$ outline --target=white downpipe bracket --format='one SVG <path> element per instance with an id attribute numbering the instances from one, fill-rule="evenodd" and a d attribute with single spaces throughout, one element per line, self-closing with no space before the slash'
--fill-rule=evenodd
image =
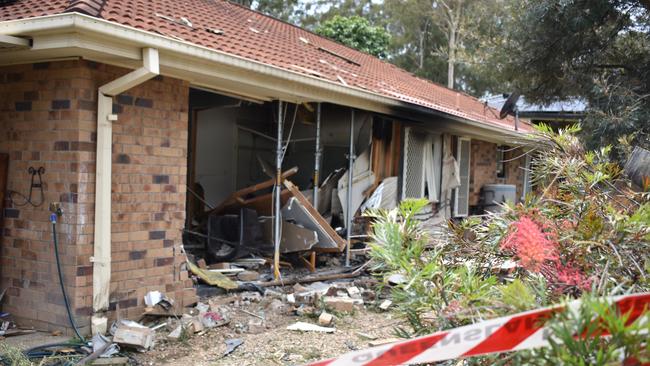
<path id="1" fill-rule="evenodd" d="M 93 276 L 93 306 L 92 329 L 93 334 L 106 332 L 107 320 L 103 312 L 109 309 L 109 299 L 111 268 L 111 195 L 112 159 L 112 122 L 117 120 L 117 116 L 112 113 L 113 97 L 154 77 L 159 74 L 159 57 L 157 49 L 149 48 L 143 48 L 142 53 L 143 66 L 100 87 L 98 91 L 97 134 L 96 175 L 94 236 Z"/>

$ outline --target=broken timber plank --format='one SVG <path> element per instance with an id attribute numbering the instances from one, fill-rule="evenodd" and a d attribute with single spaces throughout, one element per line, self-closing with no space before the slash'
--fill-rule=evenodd
<path id="1" fill-rule="evenodd" d="M 226 200 L 213 209 L 206 212 L 208 214 L 218 214 L 222 212 L 230 206 L 245 203 L 247 201 L 242 198 L 255 192 L 272 187 L 275 183 L 275 178 L 256 184 L 242 189 L 232 193 Z M 294 167 L 282 173 L 282 178 L 283 180 L 297 173 L 299 168 Z"/>
<path id="2" fill-rule="evenodd" d="M 299 202 L 301 206 L 311 218 L 318 227 L 319 238 L 322 242 L 322 238 L 320 238 L 321 233 L 327 236 L 329 240 L 333 241 L 337 248 L 318 248 L 318 244 L 314 249 L 333 251 L 342 251 L 345 247 L 346 243 L 326 221 L 314 207 L 310 204 L 308 200 L 293 183 L 285 179 L 283 183 L 287 189 L 291 192 L 294 198 Z"/>
<path id="3" fill-rule="evenodd" d="M 300 282 L 301 284 L 314 282 L 353 278 L 359 276 L 362 272 L 369 264 L 369 261 L 350 272 L 349 269 L 342 269 L 325 273 L 314 274 L 306 276 L 296 276 L 279 280 L 263 282 L 256 282 L 255 284 L 262 287 L 289 286 Z"/>

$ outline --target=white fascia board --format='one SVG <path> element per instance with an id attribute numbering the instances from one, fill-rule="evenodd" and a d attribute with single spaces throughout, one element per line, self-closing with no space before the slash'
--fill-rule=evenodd
<path id="1" fill-rule="evenodd" d="M 195 71 L 192 67 L 205 70 L 197 73 L 193 80 L 201 81 L 205 74 L 206 67 L 221 78 L 227 77 L 220 69 L 238 70 L 241 77 L 248 79 L 247 85 L 259 85 L 260 79 L 273 80 L 266 88 L 278 92 L 275 96 L 290 101 L 306 101 L 329 102 L 376 112 L 395 115 L 394 107 L 408 108 L 409 103 L 375 93 L 359 88 L 341 85 L 336 82 L 298 73 L 187 42 L 77 13 L 62 14 L 0 22 L 0 34 L 11 35 L 27 35 L 35 37 L 45 32 L 53 39 L 57 33 L 73 32 L 89 35 L 100 40 L 104 47 L 109 47 L 113 50 L 107 50 L 107 56 L 113 58 L 120 53 L 112 52 L 119 45 L 136 50 L 145 47 L 157 48 L 160 53 L 161 70 L 184 70 L 183 74 L 189 74 Z M 510 136 L 523 136 L 520 132 L 473 120 L 420 106 L 414 106 L 421 111 L 443 114 L 460 123 Z M 218 90 L 220 85 L 202 85 Z"/>

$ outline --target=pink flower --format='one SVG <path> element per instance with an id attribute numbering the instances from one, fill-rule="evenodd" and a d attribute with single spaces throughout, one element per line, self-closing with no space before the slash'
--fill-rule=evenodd
<path id="1" fill-rule="evenodd" d="M 555 235 L 543 231 L 538 224 L 526 216 L 522 216 L 519 220 L 512 223 L 513 230 L 506 236 L 501 245 L 501 249 L 510 250 L 514 252 L 520 263 L 526 269 L 538 273 L 547 268 L 549 264 L 553 263 L 558 260 L 558 244 L 555 240 Z"/>
<path id="2" fill-rule="evenodd" d="M 558 285 L 562 288 L 573 287 L 577 288 L 581 290 L 588 290 L 591 286 L 591 279 L 585 277 L 584 273 L 570 264 L 565 265 L 567 266 L 561 267 L 558 265 L 556 272 L 557 276 L 556 281 Z"/>

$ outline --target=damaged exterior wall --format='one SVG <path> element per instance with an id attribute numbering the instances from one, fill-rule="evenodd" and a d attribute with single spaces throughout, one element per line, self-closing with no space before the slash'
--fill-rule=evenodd
<path id="1" fill-rule="evenodd" d="M 28 195 L 31 176 L 27 172 L 28 167 L 44 167 L 44 204 L 35 208 L 29 205 L 19 206 L 25 200 L 14 193 L 14 203 L 6 202 L 1 258 L 1 286 L 8 289 L 2 307 L 21 324 L 45 330 L 66 329 L 68 324 L 56 274 L 48 207 L 50 202 L 61 202 L 64 213 L 57 226 L 66 286 L 77 324 L 88 334 L 92 302 L 92 268 L 95 171 L 97 87 L 129 71 L 81 60 L 4 67 L 0 68 L 0 150 L 10 154 L 8 189 Z M 187 140 L 187 111 L 189 87 L 185 81 L 157 77 L 115 98 L 114 111 L 120 116 L 114 124 L 112 199 L 113 203 L 111 309 L 120 308 L 122 317 L 132 317 L 142 312 L 144 294 L 150 290 L 162 290 L 181 304 L 194 301 L 195 295 L 186 271 L 180 271 L 185 257 L 180 254 L 181 232 L 184 223 Z M 40 191 L 34 187 L 34 201 L 40 200 Z"/>

